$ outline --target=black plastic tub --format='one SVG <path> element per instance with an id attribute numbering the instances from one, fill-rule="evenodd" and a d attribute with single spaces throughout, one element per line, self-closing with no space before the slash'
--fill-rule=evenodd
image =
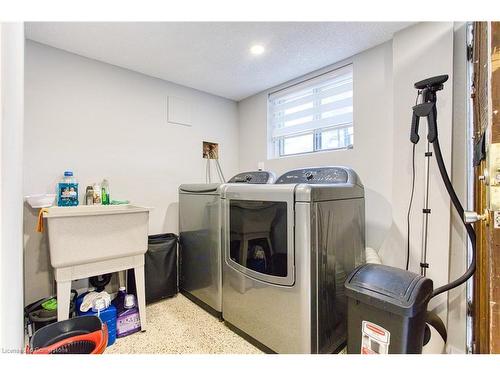
<path id="1" fill-rule="evenodd" d="M 108 339 L 107 328 L 97 316 L 81 316 L 51 324 L 39 329 L 33 336 L 26 352 L 34 354 L 101 354 L 106 348 Z"/>

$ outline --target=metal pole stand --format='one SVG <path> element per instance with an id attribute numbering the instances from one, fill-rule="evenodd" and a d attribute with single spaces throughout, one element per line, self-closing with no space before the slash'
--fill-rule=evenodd
<path id="1" fill-rule="evenodd" d="M 429 199 L 430 177 L 430 158 L 432 157 L 432 153 L 430 149 L 430 142 L 427 142 L 426 150 L 425 154 L 425 184 L 423 212 L 422 242 L 421 259 L 420 263 L 421 275 L 426 276 L 426 271 L 429 266 L 426 260 L 427 254 L 428 241 L 428 237 L 429 215 L 431 214 L 431 210 L 429 206 Z"/>

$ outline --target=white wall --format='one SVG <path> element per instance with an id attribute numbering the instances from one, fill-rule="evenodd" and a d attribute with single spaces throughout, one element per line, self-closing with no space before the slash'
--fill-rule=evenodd
<path id="1" fill-rule="evenodd" d="M 392 109 L 392 43 L 388 42 L 352 57 L 354 84 L 354 146 L 352 150 L 329 151 L 297 156 L 293 156 L 267 160 L 267 91 L 256 95 L 239 102 L 240 148 L 240 166 L 243 171 L 257 168 L 259 162 L 264 162 L 265 168 L 274 171 L 279 175 L 290 169 L 312 166 L 333 165 L 341 165 L 352 167 L 360 176 L 365 186 L 366 194 L 367 245 L 379 249 L 391 225 L 392 215 L 390 202 L 392 194 L 392 163 L 393 157 L 392 136 L 393 132 Z M 351 61 L 351 59 L 313 73 L 314 75 Z M 268 91 L 275 91 L 275 87 Z"/>
<path id="2" fill-rule="evenodd" d="M 24 49 L 24 27 L 22 23 L 0 23 L 0 166 L 1 170 L 0 183 L 0 302 L 0 352 L 18 352 L 23 349 L 24 340 L 23 297 L 23 261 L 22 238 L 22 175 L 23 167 L 22 163 L 23 121 L 23 81 Z"/>
<path id="3" fill-rule="evenodd" d="M 393 197 L 392 201 L 394 224 L 388 240 L 381 249 L 382 257 L 390 259 L 399 266 L 404 260 L 404 253 L 397 250 L 406 248 L 406 212 L 408 204 L 411 175 L 411 152 L 409 140 L 409 125 L 411 118 L 411 107 L 415 100 L 415 91 L 413 83 L 424 78 L 441 74 L 449 74 L 450 78 L 445 85 L 445 89 L 438 94 L 438 133 L 443 156 L 447 168 L 451 173 L 452 108 L 453 86 L 453 23 L 421 23 L 397 33 L 393 39 L 394 63 L 394 93 L 394 118 L 395 128 L 393 146 L 396 152 L 393 162 Z M 431 158 L 430 167 L 430 187 L 429 206 L 432 210 L 429 221 L 429 231 L 427 261 L 430 265 L 427 275 L 434 281 L 435 288 L 448 282 L 450 231 L 450 201 L 441 179 L 435 158 Z M 419 265 L 422 239 L 421 230 L 424 186 L 424 154 L 426 145 L 427 125 L 424 119 L 420 126 L 421 140 L 417 146 L 415 200 L 412 215 L 413 230 L 411 234 L 411 248 L 410 269 L 419 273 Z M 446 323 L 446 295 L 440 295 L 430 302 Z"/>
<path id="4" fill-rule="evenodd" d="M 180 183 L 205 182 L 205 161 L 202 157 L 202 140 L 219 142 L 222 169 L 227 178 L 238 172 L 238 125 L 237 106 L 235 102 L 110 65 L 85 58 L 27 40 L 26 45 L 26 68 L 25 105 L 24 194 L 54 192 L 56 184 L 65 169 L 73 170 L 80 183 L 80 193 L 82 197 L 86 186 L 105 177 L 109 180 L 112 198 L 130 200 L 136 204 L 154 207 L 150 219 L 150 233 L 177 232 L 178 220 L 178 187 Z M 52 289 L 46 239 L 34 233 L 35 211 L 25 206 L 26 279 L 28 284 L 26 296 L 27 301 L 46 295 Z M 167 95 L 172 95 L 189 101 L 192 106 L 192 127 L 167 123 Z"/>
<path id="5" fill-rule="evenodd" d="M 409 198 L 411 175 L 411 144 L 409 140 L 412 107 L 415 101 L 416 91 L 412 85 L 417 81 L 437 74 L 449 74 L 450 78 L 443 91 L 439 95 L 438 113 L 440 142 L 446 164 L 449 169 L 451 160 L 453 72 L 453 23 L 420 23 L 396 33 L 392 41 L 363 52 L 353 57 L 354 71 L 354 149 L 328 152 L 267 160 L 266 137 L 267 95 L 273 88 L 239 102 L 240 142 L 240 165 L 242 169 L 256 168 L 258 162 L 265 162 L 265 167 L 280 173 L 293 168 L 321 165 L 344 165 L 354 168 L 360 176 L 366 188 L 366 231 L 367 245 L 378 250 L 384 263 L 404 268 L 406 255 L 406 216 Z M 448 267 L 450 236 L 450 203 L 437 169 L 435 161 L 432 159 L 430 203 L 432 210 L 427 261 L 431 264 L 428 275 L 437 287 L 448 282 Z M 426 130 L 426 121 L 422 120 L 420 132 L 422 140 L 417 147 L 417 179 L 412 219 L 411 248 L 411 270 L 419 272 L 423 194 L 423 167 Z M 431 302 L 446 323 L 446 295 Z M 323 70 L 332 69 L 334 65 Z"/>

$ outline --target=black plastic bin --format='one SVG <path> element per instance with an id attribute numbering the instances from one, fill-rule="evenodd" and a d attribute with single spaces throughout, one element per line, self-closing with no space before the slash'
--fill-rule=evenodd
<path id="1" fill-rule="evenodd" d="M 45 310 L 42 306 L 43 303 L 52 299 L 57 299 L 57 296 L 54 295 L 49 297 L 41 299 L 37 301 L 26 306 L 24 310 L 25 315 L 25 319 L 28 335 L 30 337 L 37 331 L 41 328 L 53 323 L 57 322 L 57 310 Z M 76 290 L 72 289 L 71 291 L 72 297 L 70 303 L 70 317 L 74 317 L 73 316 L 75 312 L 76 301 L 78 294 Z"/>
<path id="2" fill-rule="evenodd" d="M 366 264 L 356 268 L 348 277 L 345 282 L 346 294 L 348 298 L 348 327 L 347 350 L 349 354 L 416 354 L 422 352 L 427 305 L 433 290 L 432 280 L 411 272 L 388 266 L 376 264 Z"/>
<path id="3" fill-rule="evenodd" d="M 150 235 L 148 238 L 148 249 L 145 255 L 145 285 L 146 303 L 151 303 L 166 298 L 174 296 L 178 293 L 178 271 L 177 252 L 178 238 L 176 234 L 164 234 Z M 127 292 L 136 294 L 134 271 L 128 269 L 127 282 Z"/>

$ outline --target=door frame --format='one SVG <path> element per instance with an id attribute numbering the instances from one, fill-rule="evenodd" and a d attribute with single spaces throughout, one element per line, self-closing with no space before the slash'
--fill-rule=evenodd
<path id="1" fill-rule="evenodd" d="M 472 94 L 473 106 L 475 152 L 485 151 L 479 165 L 475 167 L 474 180 L 475 212 L 482 213 L 491 206 L 488 193 L 487 162 L 489 158 L 489 145 L 500 143 L 500 116 L 498 110 L 500 110 L 500 22 L 474 22 L 474 40 L 473 53 L 474 77 Z M 473 352 L 489 354 L 500 353 L 500 286 L 498 282 L 500 278 L 500 229 L 496 229 L 494 223 L 494 212 L 487 211 L 486 220 L 478 221 L 475 226 L 477 236 L 476 271 L 474 277 L 474 286 L 472 311 L 473 315 Z M 478 141 L 484 136 L 484 149 Z"/>

